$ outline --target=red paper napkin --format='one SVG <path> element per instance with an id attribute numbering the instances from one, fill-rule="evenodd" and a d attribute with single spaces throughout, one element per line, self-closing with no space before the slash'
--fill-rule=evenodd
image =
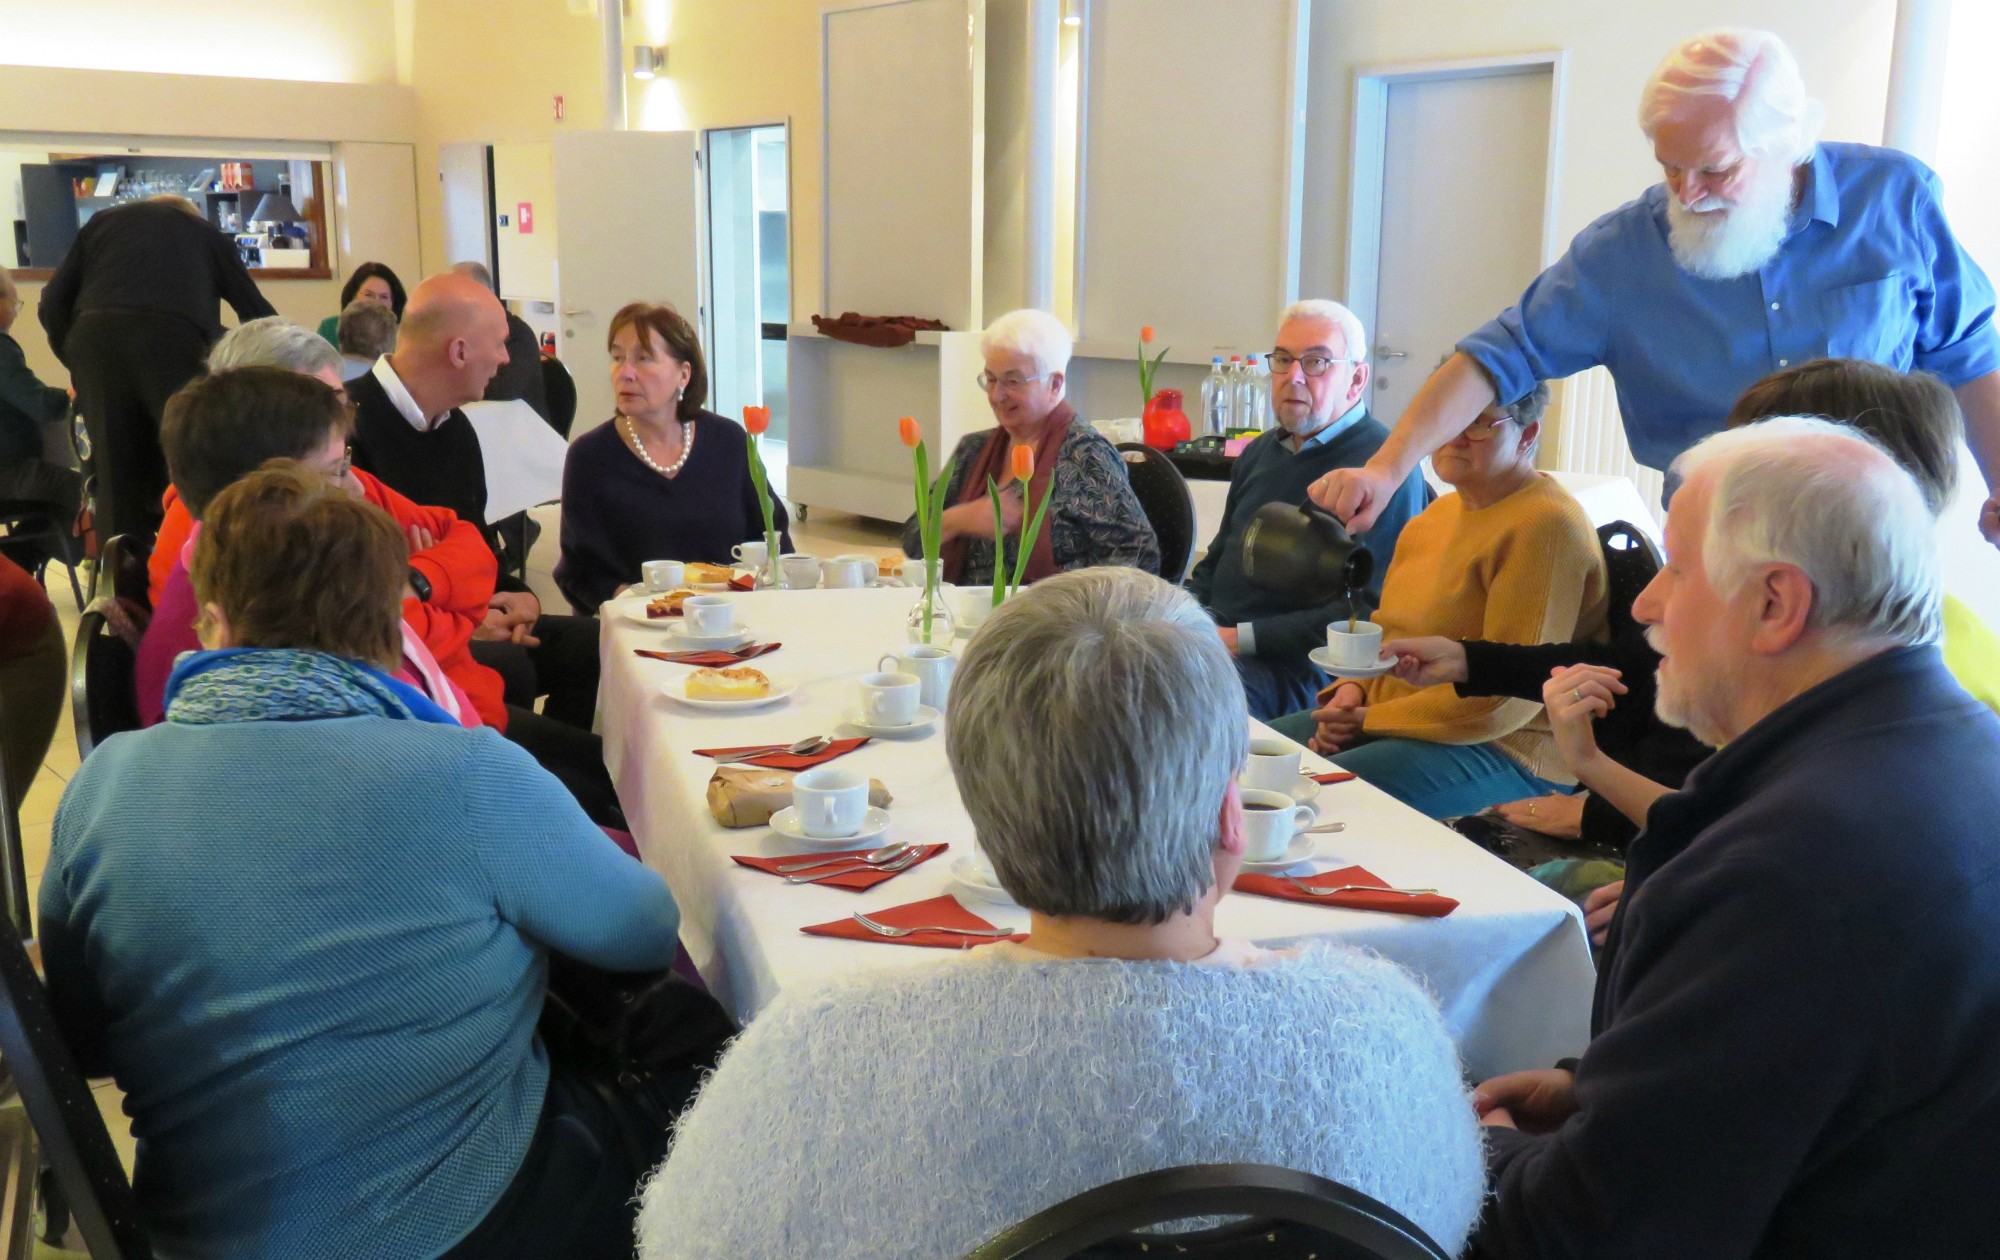
<path id="1" fill-rule="evenodd" d="M 1352 780 L 1358 777 L 1356 773 L 1343 770 L 1336 770 L 1323 773 L 1308 773 L 1306 777 L 1321 785 L 1328 785 L 1340 783 Z"/>
<path id="2" fill-rule="evenodd" d="M 1317 905 L 1404 914 L 1420 917 L 1445 917 L 1460 904 L 1452 898 L 1434 894 L 1414 895 L 1352 891 L 1326 896 L 1315 896 L 1301 890 L 1285 877 L 1245 872 L 1238 875 L 1233 891 Z M 1337 887 L 1345 885 L 1369 885 L 1386 888 L 1386 881 L 1358 866 L 1351 866 L 1302 878 L 1305 883 L 1319 887 Z"/>
<path id="3" fill-rule="evenodd" d="M 733 650 L 714 649 L 672 652 L 643 649 L 634 649 L 635 654 L 645 658 L 677 664 L 709 668 L 716 668 L 745 663 L 782 647 L 781 643 L 747 645 Z"/>
<path id="4" fill-rule="evenodd" d="M 816 754 L 805 755 L 776 752 L 734 763 L 778 770 L 802 770 L 811 768 L 845 755 L 871 741 L 868 737 L 834 740 L 827 748 Z M 752 745 L 729 748 L 694 749 L 696 755 L 715 758 L 735 756 L 760 746 Z"/>
<path id="5" fill-rule="evenodd" d="M 859 891 L 874 887 L 924 863 L 949 847 L 946 843 L 920 846 L 920 856 L 909 866 L 897 871 L 871 869 L 864 865 L 856 865 L 852 871 L 816 880 L 817 885 Z M 874 850 L 864 849 L 818 855 L 829 865 L 804 871 L 781 872 L 776 868 L 809 860 L 805 856 L 796 854 L 774 857 L 733 855 L 733 860 L 741 865 L 779 875 L 801 875 L 816 874 L 837 869 L 833 863 L 835 859 L 858 858 Z"/>
<path id="6" fill-rule="evenodd" d="M 996 926 L 967 910 L 952 896 L 946 895 L 919 902 L 867 913 L 870 918 L 891 927 L 943 926 L 976 929 L 990 929 Z M 832 922 L 804 927 L 802 933 L 891 944 L 956 949 L 968 949 L 1002 940 L 1024 940 L 1026 933 L 1005 937 L 964 936 L 948 931 L 925 932 L 899 938 L 882 936 L 868 930 L 849 917 Z"/>
<path id="7" fill-rule="evenodd" d="M 750 591 L 755 589 L 756 578 L 754 574 L 742 574 L 731 579 L 728 584 L 729 589 L 736 591 Z"/>

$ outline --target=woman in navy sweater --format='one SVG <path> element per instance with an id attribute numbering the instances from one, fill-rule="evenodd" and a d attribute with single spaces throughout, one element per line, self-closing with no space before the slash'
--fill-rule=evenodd
<path id="1" fill-rule="evenodd" d="M 618 414 L 571 445 L 564 470 L 560 560 L 554 574 L 558 585 L 577 613 L 587 614 L 640 579 L 643 562 L 660 558 L 730 565 L 735 544 L 763 538 L 763 519 L 749 471 L 746 432 L 737 424 L 703 408 L 709 381 L 695 330 L 670 306 L 635 303 L 624 307 L 612 318 L 608 346 Z M 783 500 L 774 500 L 774 517 L 784 551 L 792 549 Z"/>

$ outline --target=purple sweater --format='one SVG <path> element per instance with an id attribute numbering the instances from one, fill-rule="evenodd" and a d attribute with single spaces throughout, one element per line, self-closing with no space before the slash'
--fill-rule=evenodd
<path id="1" fill-rule="evenodd" d="M 704 410 L 693 423 L 694 444 L 683 469 L 670 481 L 644 464 L 624 440 L 615 424 L 607 421 L 575 441 L 567 454 L 562 489 L 561 556 L 554 575 L 560 589 L 578 613 L 590 614 L 621 585 L 640 581 L 643 562 L 660 559 L 730 564 L 733 545 L 763 537 L 762 517 L 749 471 L 746 433 L 738 424 Z M 784 551 L 792 549 L 784 503 L 774 501 L 774 516 Z"/>

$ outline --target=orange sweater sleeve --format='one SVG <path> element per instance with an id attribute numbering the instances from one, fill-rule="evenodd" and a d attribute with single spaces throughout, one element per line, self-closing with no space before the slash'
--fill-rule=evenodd
<path id="1" fill-rule="evenodd" d="M 165 514 L 148 560 L 148 577 L 149 603 L 156 608 L 161 601 L 165 586 L 193 529 L 193 520 L 173 488 L 169 487 L 162 499 Z"/>
<path id="2" fill-rule="evenodd" d="M 430 607 L 471 618 L 475 625 L 484 618 L 497 581 L 497 562 L 480 530 L 448 509 L 417 504 L 376 479 L 357 470 L 369 500 L 389 513 L 405 532 L 413 525 L 419 525 L 435 538 L 434 546 L 412 555 L 409 562 L 431 585 Z M 436 652 L 437 646 L 425 635 L 426 644 Z M 407 618 L 415 629 L 421 626 L 416 618 Z"/>

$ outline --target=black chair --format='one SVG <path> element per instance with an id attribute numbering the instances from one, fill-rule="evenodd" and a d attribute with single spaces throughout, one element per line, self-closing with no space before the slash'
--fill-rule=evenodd
<path id="1" fill-rule="evenodd" d="M 1160 576 L 1177 585 L 1183 580 L 1190 566 L 1195 540 L 1195 516 L 1193 500 L 1184 477 L 1165 453 L 1137 442 L 1118 445 L 1131 485 L 1145 515 L 1155 531 L 1161 555 Z"/>
<path id="2" fill-rule="evenodd" d="M 150 607 L 145 602 L 145 551 L 131 539 L 121 534 L 106 543 L 101 564 L 113 583 L 110 591 L 96 599 L 81 614 L 71 657 L 71 696 L 73 721 L 80 758 L 87 757 L 96 745 L 113 734 L 140 728 L 135 690 L 136 648 L 115 630 L 105 607 L 114 600 L 124 604 L 125 616 L 141 628 Z M 124 593 L 136 587 L 139 597 L 137 604 L 125 601 Z"/>
<path id="3" fill-rule="evenodd" d="M 7 532 L 0 539 L 0 548 L 40 580 L 48 563 L 57 562 L 66 568 L 75 606 L 81 611 L 86 601 L 76 571 L 84 558 L 81 545 L 70 533 L 70 522 L 59 518 L 61 514 L 52 504 L 23 500 L 0 500 L 0 524 Z"/>
<path id="4" fill-rule="evenodd" d="M 151 1254 L 132 1190 L 88 1084 L 56 1027 L 49 998 L 21 941 L 9 933 L 0 933 L 0 1042 L 0 1055 L 18 1090 L 63 1206 L 80 1231 L 92 1260 L 147 1260 Z"/>
<path id="5" fill-rule="evenodd" d="M 1093 1189 L 1049 1208 L 982 1245 L 964 1260 L 1108 1260 L 1112 1257 L 1171 1256 L 1185 1260 L 1448 1260 L 1447 1254 L 1416 1225 L 1370 1196 L 1312 1174 L 1257 1164 L 1209 1164 L 1162 1170 L 1133 1176 Z M 1248 1217 L 1214 1229 L 1166 1235 L 1134 1232 L 1194 1217 Z"/>
<path id="6" fill-rule="evenodd" d="M 545 355 L 540 360 L 548 410 L 548 421 L 558 434 L 567 440 L 576 415 L 578 398 L 574 381 L 566 367 L 559 359 Z"/>
<path id="7" fill-rule="evenodd" d="M 18 936 L 24 939 L 32 936 L 31 910 L 19 819 L 19 805 L 29 785 L 15 783 L 7 772 L 4 759 L 0 759 L 0 901 L 4 901 L 4 911 L 15 926 Z M 6 718 L 4 706 L 0 704 L 0 729 L 4 729 Z"/>
<path id="8" fill-rule="evenodd" d="M 99 581 L 110 580 L 110 595 L 126 604 L 128 612 L 142 612 L 149 618 L 151 610 L 148 567 L 152 549 L 149 544 L 130 535 L 117 535 L 104 544 L 99 563 Z"/>

